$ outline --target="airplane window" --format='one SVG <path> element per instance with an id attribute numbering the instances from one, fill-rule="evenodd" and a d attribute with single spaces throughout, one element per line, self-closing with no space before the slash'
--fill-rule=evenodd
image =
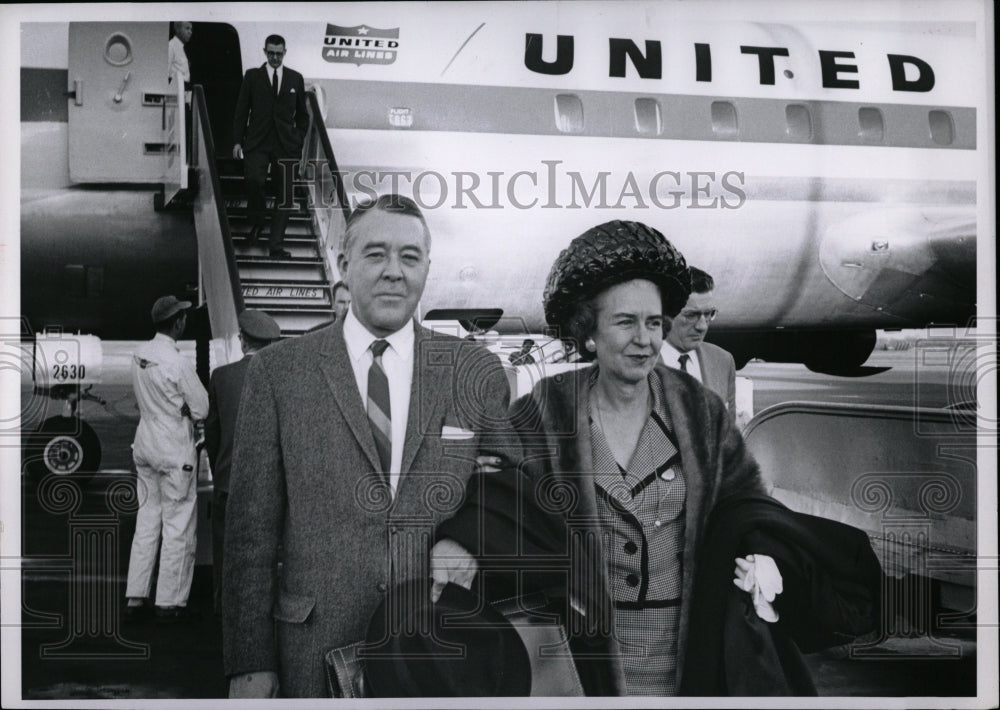
<path id="1" fill-rule="evenodd" d="M 808 108 L 804 105 L 800 104 L 791 104 L 786 107 L 786 133 L 792 140 L 807 141 L 812 137 L 811 119 Z"/>
<path id="2" fill-rule="evenodd" d="M 637 98 L 634 103 L 635 121 L 636 129 L 639 133 L 653 135 L 659 135 L 662 129 L 660 107 L 659 103 L 655 99 L 649 98 Z"/>
<path id="3" fill-rule="evenodd" d="M 872 107 L 862 107 L 858 109 L 859 132 L 859 136 L 867 142 L 881 143 L 884 138 L 884 123 L 882 114 L 879 109 Z"/>
<path id="4" fill-rule="evenodd" d="M 582 103 L 578 96 L 571 94 L 557 94 L 555 98 L 555 119 L 558 130 L 567 133 L 578 133 L 584 130 L 584 117 Z"/>
<path id="5" fill-rule="evenodd" d="M 724 137 L 737 137 L 739 132 L 737 113 L 734 105 L 727 101 L 716 101 L 711 103 L 711 114 L 713 131 L 716 135 Z"/>
<path id="6" fill-rule="evenodd" d="M 954 125 L 950 113 L 942 110 L 931 110 L 929 113 L 929 121 L 931 136 L 934 142 L 939 145 L 951 145 L 954 139 Z"/>
<path id="7" fill-rule="evenodd" d="M 114 66 L 123 66 L 129 64 L 133 60 L 131 41 L 127 36 L 121 33 L 114 33 L 108 39 L 105 46 L 104 57 L 107 62 Z"/>

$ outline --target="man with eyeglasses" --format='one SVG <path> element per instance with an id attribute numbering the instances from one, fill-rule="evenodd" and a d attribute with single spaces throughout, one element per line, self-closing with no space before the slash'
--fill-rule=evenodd
<path id="1" fill-rule="evenodd" d="M 282 247 L 289 211 L 293 208 L 292 189 L 294 165 L 300 160 L 303 143 L 308 127 L 304 82 L 302 74 L 282 65 L 286 50 L 284 38 L 273 33 L 266 38 L 264 49 L 267 63 L 246 72 L 237 101 L 233 131 L 234 146 L 232 153 L 235 160 L 243 159 L 251 230 L 248 235 L 249 245 L 255 246 L 263 229 L 266 207 L 264 188 L 270 166 L 276 194 L 268 246 L 271 258 L 288 258 L 292 255 Z"/>
<path id="2" fill-rule="evenodd" d="M 672 321 L 666 319 L 669 324 L 661 350 L 661 359 L 667 366 L 687 372 L 722 398 L 731 416 L 735 418 L 735 363 L 731 354 L 717 346 L 704 342 L 710 323 L 717 315 L 714 294 L 714 279 L 707 273 L 695 267 L 690 267 L 692 279 L 692 292 L 684 308 Z"/>

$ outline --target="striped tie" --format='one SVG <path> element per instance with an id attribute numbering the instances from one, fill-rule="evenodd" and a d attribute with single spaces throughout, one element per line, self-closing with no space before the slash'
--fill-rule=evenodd
<path id="1" fill-rule="evenodd" d="M 688 362 L 690 359 L 690 355 L 685 353 L 679 357 L 679 363 L 683 372 L 688 372 Z"/>
<path id="2" fill-rule="evenodd" d="M 368 372 L 367 412 L 382 468 L 382 472 L 388 476 L 391 465 L 392 447 L 390 398 L 388 382 L 382 363 L 382 356 L 389 344 L 386 340 L 375 340 L 371 346 L 373 361 Z"/>

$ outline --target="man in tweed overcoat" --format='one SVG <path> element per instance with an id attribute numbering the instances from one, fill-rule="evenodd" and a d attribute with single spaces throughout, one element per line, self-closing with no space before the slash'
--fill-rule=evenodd
<path id="1" fill-rule="evenodd" d="M 223 590 L 224 666 L 232 697 L 317 697 L 328 695 L 323 658 L 328 650 L 363 640 L 369 618 L 387 592 L 397 584 L 416 577 L 430 580 L 431 564 L 448 569 L 447 540 L 435 545 L 434 528 L 456 510 L 480 453 L 518 461 L 520 448 L 507 420 L 508 386 L 499 358 L 472 342 L 430 333 L 412 318 L 428 275 L 430 235 L 418 207 L 407 198 L 385 195 L 352 214 L 338 265 L 354 299 L 348 316 L 331 326 L 266 348 L 251 362 L 239 415 L 229 497 Z M 369 418 L 374 358 L 380 358 L 391 394 L 392 464 L 387 466 Z M 449 569 L 446 578 L 469 585 L 476 570 Z"/>

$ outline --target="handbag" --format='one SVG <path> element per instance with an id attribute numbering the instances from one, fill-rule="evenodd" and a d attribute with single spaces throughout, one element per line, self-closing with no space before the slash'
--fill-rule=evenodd
<path id="1" fill-rule="evenodd" d="M 550 603 L 546 594 L 540 592 L 505 599 L 492 603 L 492 607 L 503 615 L 515 628 L 529 654 L 532 680 L 530 695 L 534 697 L 572 697 L 585 695 L 573 659 L 565 629 L 553 613 L 544 611 Z M 325 667 L 330 695 L 335 698 L 372 698 L 365 679 L 364 664 L 358 653 L 364 642 L 357 642 L 327 651 L 325 658 Z"/>

